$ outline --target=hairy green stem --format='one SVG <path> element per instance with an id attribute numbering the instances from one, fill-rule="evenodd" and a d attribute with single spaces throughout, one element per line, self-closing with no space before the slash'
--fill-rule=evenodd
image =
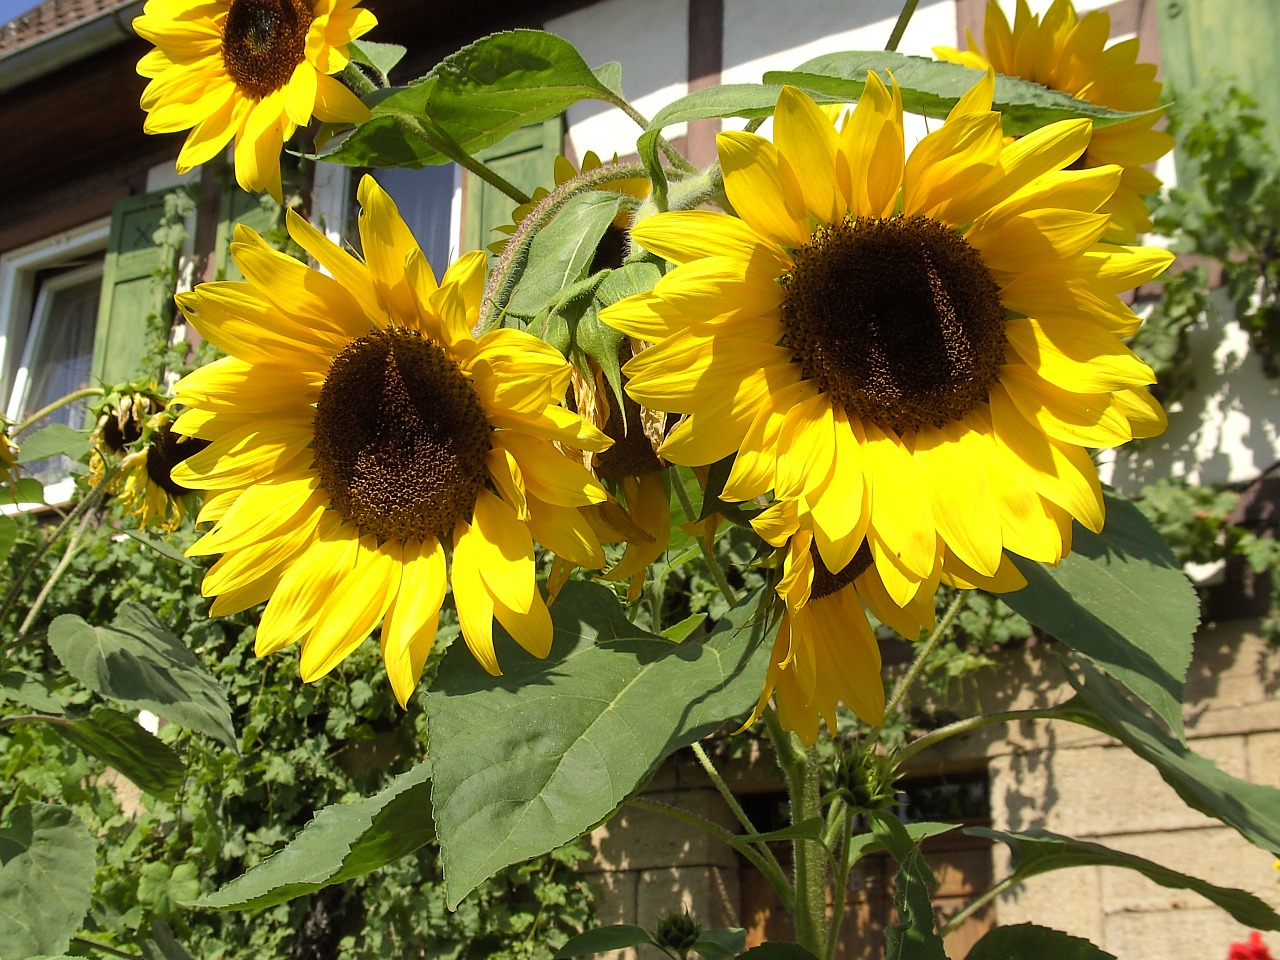
<path id="1" fill-rule="evenodd" d="M 929 655 L 935 647 L 948 632 L 963 602 L 964 593 L 958 592 L 930 636 L 921 647 L 907 672 L 898 683 L 885 709 L 885 715 L 889 716 L 899 707 L 910 688 L 922 671 Z"/>
<path id="2" fill-rule="evenodd" d="M 632 797 L 624 802 L 629 805 L 661 814 L 696 827 L 737 850 L 759 870 L 789 912 L 795 912 L 795 893 L 780 867 L 762 858 L 752 846 L 732 843 L 733 835 L 708 820 L 671 805 L 638 797 Z"/>
<path id="3" fill-rule="evenodd" d="M 972 732 L 988 725 L 1031 719 L 1050 719 L 1061 718 L 1056 707 L 1013 711 L 976 716 L 959 720 L 933 730 L 900 749 L 895 758 L 901 763 L 939 742 L 954 736 Z"/>
<path id="4" fill-rule="evenodd" d="M 919 0 L 905 0 L 903 7 L 895 24 L 885 48 L 886 51 L 896 51 L 910 20 L 913 15 Z"/>
<path id="5" fill-rule="evenodd" d="M 723 570 L 714 554 L 713 544 L 708 544 L 706 538 L 700 535 L 695 536 L 713 578 L 722 594 L 731 606 L 736 605 L 738 599 Z M 697 515 L 683 483 L 677 478 L 672 485 L 676 491 L 687 520 L 691 523 L 696 521 Z"/>
<path id="6" fill-rule="evenodd" d="M 1012 875 L 998 882 L 953 916 L 939 931 L 940 936 L 944 937 L 960 927 L 963 923 L 997 897 L 1019 881 Z"/>
<path id="7" fill-rule="evenodd" d="M 14 638 L 9 645 L 9 649 L 13 649 L 22 643 L 52 591 L 79 550 L 80 544 L 89 525 L 94 516 L 93 511 L 86 511 L 68 542 L 62 558 L 46 580 L 23 620 Z"/>
<path id="8" fill-rule="evenodd" d="M 85 398 L 104 395 L 104 389 L 96 387 L 86 387 L 67 394 L 59 398 L 32 414 L 15 426 L 10 436 L 15 438 L 27 430 L 39 423 L 42 419 L 58 409 L 69 404 Z"/>
<path id="9" fill-rule="evenodd" d="M 119 465 L 111 465 L 105 469 L 102 477 L 98 482 L 73 508 L 46 539 L 37 547 L 32 556 L 10 585 L 0 606 L 0 623 L 2 623 L 19 596 L 22 588 L 49 550 L 70 528 L 76 522 L 95 505 L 105 493 L 108 485 L 115 477 L 119 469 Z"/>
<path id="10" fill-rule="evenodd" d="M 695 742 L 691 745 L 691 749 L 711 781 L 742 827 L 748 837 L 755 837 L 760 834 L 723 779 L 700 743 Z M 781 875 L 782 869 L 766 842 L 758 841 L 753 844 L 759 851 L 762 857 L 766 858 Z"/>
<path id="11" fill-rule="evenodd" d="M 380 89 L 379 85 L 372 80 L 354 61 L 349 61 L 342 73 L 343 78 L 358 96 L 363 96 Z"/>
<path id="12" fill-rule="evenodd" d="M 432 147 L 498 190 L 520 205 L 529 202 L 529 196 L 466 151 L 442 127 L 429 117 L 419 117 L 406 111 L 396 110 L 384 114 L 392 117 L 415 136 L 425 141 Z"/>
<path id="13" fill-rule="evenodd" d="M 498 323 L 505 311 L 528 258 L 529 247 L 534 235 L 553 218 L 570 198 L 580 192 L 601 187 L 613 182 L 646 175 L 641 164 L 609 164 L 579 175 L 559 186 L 545 197 L 520 221 L 489 276 L 484 293 L 476 335 Z"/>
<path id="14" fill-rule="evenodd" d="M 841 927 L 847 903 L 847 889 L 853 862 L 851 850 L 855 812 L 853 808 L 841 802 L 837 822 L 841 831 L 841 841 L 839 861 L 835 871 L 835 885 L 833 910 L 827 933 L 827 947 L 825 960 L 834 960 Z"/>

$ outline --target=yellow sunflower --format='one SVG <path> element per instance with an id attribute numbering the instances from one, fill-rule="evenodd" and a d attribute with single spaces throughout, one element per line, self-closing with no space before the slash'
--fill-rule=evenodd
<path id="1" fill-rule="evenodd" d="M 1156 65 L 1138 62 L 1139 46 L 1136 38 L 1106 47 L 1110 34 L 1110 15 L 1096 10 L 1080 18 L 1070 0 L 1055 0 L 1043 17 L 1032 15 L 1026 1 L 1019 0 L 1012 30 L 997 0 L 988 0 L 981 46 L 967 30 L 967 51 L 935 46 L 934 53 L 943 60 L 1032 81 L 1098 105 L 1127 112 L 1153 111 L 1161 105 L 1161 84 L 1155 79 Z M 1087 147 L 1075 166 L 1086 169 L 1115 163 L 1124 169 L 1116 194 L 1100 209 L 1113 217 L 1106 237 L 1127 243 L 1152 227 L 1143 196 L 1159 190 L 1160 180 L 1143 166 L 1157 160 L 1173 148 L 1173 137 L 1153 128 L 1163 114 L 1156 113 L 1094 130 Z"/>
<path id="2" fill-rule="evenodd" d="M 284 142 L 314 117 L 326 122 L 359 123 L 371 117 L 368 108 L 332 75 L 348 65 L 347 45 L 377 25 L 373 13 L 356 7 L 360 0 L 149 0 L 132 25 L 138 35 L 156 46 L 138 62 L 137 72 L 150 80 L 140 100 L 147 115 L 143 129 L 149 133 L 171 133 L 191 128 L 176 163 L 179 174 L 215 157 L 234 136 L 236 178 L 246 192 L 266 190 L 281 201 L 279 156 Z"/>
<path id="3" fill-rule="evenodd" d="M 9 437 L 8 432 L 10 426 L 6 421 L 0 420 L 0 484 L 11 486 L 15 484 L 19 478 L 17 460 L 19 448 Z"/>
<path id="4" fill-rule="evenodd" d="M 991 111 L 994 77 L 988 73 L 904 162 L 901 98 L 872 75 L 854 113 L 839 131 L 801 91 L 784 88 L 775 111 L 776 144 L 748 132 L 721 133 L 718 146 L 726 193 L 738 216 L 708 211 L 678 211 L 655 215 L 632 230 L 637 244 L 678 264 L 652 290 L 609 307 L 601 317 L 620 331 L 654 344 L 624 365 L 630 395 L 645 407 L 689 415 L 669 433 L 660 453 L 675 463 L 698 465 L 735 457 L 722 497 L 743 502 L 766 494 L 794 502 L 827 570 L 839 574 L 865 543 L 890 599 L 905 608 L 950 557 L 983 578 L 998 574 L 1005 550 L 1054 564 L 1068 548 L 1071 518 L 1096 531 L 1103 523 L 1103 500 L 1088 448 L 1111 446 L 1164 429 L 1164 413 L 1143 387 L 1154 380 L 1151 370 L 1120 341 L 1141 323 L 1115 294 L 1156 276 L 1172 258 L 1163 250 L 1100 243 L 1110 217 L 1097 211 L 1118 187 L 1120 168 L 1067 169 L 1089 142 L 1088 120 L 1058 122 L 1006 146 L 999 114 Z"/>
<path id="5" fill-rule="evenodd" d="M 910 640 L 915 640 L 934 623 L 933 597 L 939 580 L 953 586 L 1003 592 L 1025 587 L 1025 580 L 1006 556 L 993 577 L 981 577 L 948 554 L 928 582 L 903 607 L 890 597 L 865 541 L 849 563 L 835 574 L 827 568 L 815 546 L 813 528 L 803 526 L 797 502 L 779 500 L 752 520 L 753 529 L 768 543 L 785 551 L 781 576 L 775 589 L 784 606 L 766 680 L 755 710 L 744 726 L 754 721 L 772 696 L 783 727 L 795 731 L 808 745 L 814 742 L 821 719 L 835 732 L 837 703 L 844 702 L 859 718 L 874 726 L 883 722 L 885 703 L 879 648 L 865 611 Z"/>
<path id="6" fill-rule="evenodd" d="M 190 490 L 175 483 L 172 478 L 174 468 L 208 446 L 208 441 L 175 433 L 172 429 L 173 419 L 166 413 L 139 450 L 126 455 L 121 464 L 121 470 L 109 488 L 115 495 L 125 515 L 134 517 L 141 528 L 157 527 L 170 532 L 176 530 L 188 515 L 194 496 Z"/>
<path id="7" fill-rule="evenodd" d="M 199 519 L 217 523 L 189 552 L 223 555 L 203 580 L 218 615 L 268 601 L 255 640 L 260 655 L 302 640 L 301 671 L 304 681 L 324 676 L 381 623 L 382 655 L 394 690 L 402 705 L 413 690 L 431 646 L 448 581 L 464 639 L 486 671 L 500 673 L 493 637 L 494 618 L 532 655 L 546 656 L 552 640 L 552 623 L 535 581 L 533 538 L 582 566 L 602 565 L 604 554 L 578 508 L 607 498 L 587 469 L 559 449 L 603 450 L 610 440 L 560 405 L 570 369 L 562 355 L 527 333 L 503 328 L 473 338 L 485 279 L 483 251 L 468 254 L 450 267 L 439 284 L 389 196 L 367 175 L 359 185 L 360 233 L 365 260 L 361 263 L 290 211 L 289 232 L 328 274 L 270 249 L 251 229 L 239 227 L 231 251 L 247 282 L 206 283 L 177 300 L 194 328 L 229 355 L 193 373 L 175 385 L 175 401 L 190 405 L 174 429 L 211 442 L 173 472 L 178 483 L 211 491 Z"/>

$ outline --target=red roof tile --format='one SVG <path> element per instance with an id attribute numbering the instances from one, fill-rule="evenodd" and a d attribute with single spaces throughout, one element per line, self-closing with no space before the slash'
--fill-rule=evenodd
<path id="1" fill-rule="evenodd" d="M 109 14 L 130 4 L 133 0 L 45 0 L 39 5 L 0 27 L 0 58 L 69 30 L 83 23 Z"/>

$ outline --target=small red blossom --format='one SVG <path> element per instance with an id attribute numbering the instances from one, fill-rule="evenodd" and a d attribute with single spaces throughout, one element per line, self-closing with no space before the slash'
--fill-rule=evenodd
<path id="1" fill-rule="evenodd" d="M 1273 960 L 1268 948 L 1263 941 L 1259 932 L 1253 931 L 1247 942 L 1235 942 L 1230 945 L 1230 950 L 1227 960 Z"/>

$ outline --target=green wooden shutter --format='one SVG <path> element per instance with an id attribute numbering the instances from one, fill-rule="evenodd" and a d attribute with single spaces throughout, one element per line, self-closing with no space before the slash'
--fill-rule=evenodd
<path id="1" fill-rule="evenodd" d="M 163 218 L 165 192 L 161 191 L 123 199 L 114 205 L 103 274 L 91 372 L 95 381 L 109 384 L 136 378 L 150 372 L 139 368 L 151 345 L 148 341 L 148 317 L 164 313 L 168 308 L 165 297 L 152 282 L 153 275 L 162 265 L 162 251 L 153 238 Z"/>
<path id="2" fill-rule="evenodd" d="M 554 162 L 563 145 L 563 118 L 559 116 L 543 123 L 520 129 L 495 146 L 480 152 L 477 156 L 505 179 L 530 195 L 538 185 L 549 188 L 554 184 Z M 466 201 L 463 225 L 463 243 L 466 251 L 484 248 L 501 237 L 493 229 L 510 221 L 516 204 L 500 191 L 468 172 L 466 176 Z"/>
<path id="3" fill-rule="evenodd" d="M 233 238 L 236 224 L 242 223 L 262 234 L 272 229 L 276 224 L 278 216 L 275 206 L 269 202 L 265 205 L 258 195 L 246 193 L 233 183 L 223 189 L 220 200 L 214 264 L 216 278 L 230 280 L 244 280 L 243 276 L 230 256 L 229 246 Z"/>
<path id="4" fill-rule="evenodd" d="M 1169 92 L 1173 95 L 1207 84 L 1216 76 L 1233 76 L 1237 85 L 1256 100 L 1273 133 L 1280 132 L 1280 87 L 1275 78 L 1275 51 L 1280 42 L 1280 2 L 1271 0 L 1158 0 L 1162 72 Z"/>

